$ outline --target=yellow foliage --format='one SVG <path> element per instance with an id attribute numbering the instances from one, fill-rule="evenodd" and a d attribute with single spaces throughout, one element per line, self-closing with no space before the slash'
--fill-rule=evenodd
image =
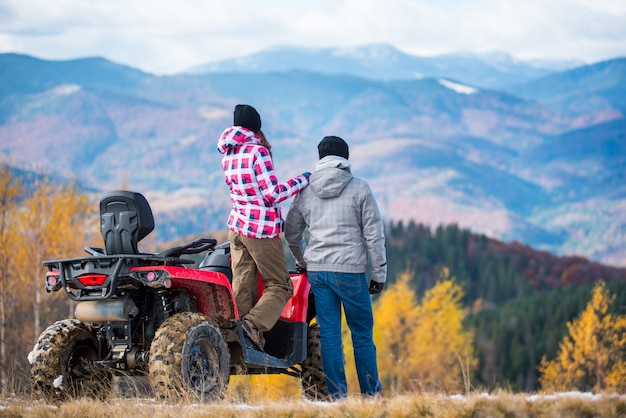
<path id="1" fill-rule="evenodd" d="M 229 397 L 236 398 L 241 401 L 257 403 L 264 403 L 269 401 L 292 400 L 297 400 L 301 398 L 301 384 L 300 379 L 290 376 L 282 374 L 275 374 L 265 375 L 254 375 L 232 376 L 228 387 Z"/>
<path id="2" fill-rule="evenodd" d="M 412 353 L 407 347 L 411 346 L 412 333 L 417 321 L 418 309 L 414 290 L 409 287 L 411 276 L 408 271 L 399 276 L 396 282 L 382 293 L 374 308 L 374 341 L 377 348 L 377 356 L 381 383 L 385 389 L 398 392 L 407 386 L 412 374 L 410 369 L 406 365 Z"/>
<path id="3" fill-rule="evenodd" d="M 380 377 L 384 390 L 396 393 L 417 389 L 456 392 L 469 389 L 469 381 L 470 371 L 476 366 L 477 362 L 473 347 L 473 332 L 464 329 L 463 320 L 465 313 L 462 304 L 463 290 L 449 275 L 449 270 L 444 268 L 436 285 L 425 294 L 421 303 L 417 304 L 414 290 L 410 286 L 410 274 L 406 272 L 400 276 L 394 285 L 389 287 L 382 295 L 374 307 L 375 324 L 374 337 L 376 343 Z"/>
<path id="4" fill-rule="evenodd" d="M 46 180 L 36 183 L 34 193 L 24 200 L 21 206 L 20 227 L 24 251 L 22 255 L 28 258 L 27 264 L 32 265 L 33 259 L 38 265 L 45 258 L 61 258 L 73 256 L 79 256 L 86 240 L 90 224 L 94 222 L 94 205 L 86 195 L 80 193 L 72 186 L 59 186 Z"/>
<path id="5" fill-rule="evenodd" d="M 0 307 L 5 308 L 6 320 L 2 325 L 1 342 L 12 345 L 6 348 L 14 352 L 27 352 L 43 328 L 53 321 L 71 316 L 71 304 L 69 298 L 65 297 L 62 292 L 52 293 L 45 297 L 45 268 L 41 262 L 47 259 L 80 256 L 89 230 L 88 224 L 96 221 L 94 207 L 87 196 L 79 192 L 72 186 L 60 186 L 47 180 L 37 181 L 32 185 L 31 191 L 28 195 L 25 189 L 18 187 L 10 191 L 6 186 L 13 184 L 10 171 L 5 167 L 0 172 L 0 198 L 11 196 L 15 198 L 12 204 L 0 205 L 3 225 L 8 227 L 0 232 L 0 244 L 2 252 L 0 258 L 0 269 L 3 269 L 2 279 L 7 281 L 3 287 L 2 301 Z"/>
<path id="6" fill-rule="evenodd" d="M 7 380 L 8 376 L 6 365 L 10 363 L 7 358 L 6 335 L 8 313 L 12 310 L 11 298 L 15 285 L 11 254 L 18 245 L 18 237 L 14 220 L 18 208 L 17 199 L 23 191 L 20 182 L 14 179 L 8 166 L 3 164 L 0 168 L 0 390 L 3 394 L 8 386 Z"/>
<path id="7" fill-rule="evenodd" d="M 2 165 L 0 168 L 0 294 L 2 297 L 1 302 L 5 303 L 5 295 L 14 288 L 14 281 L 11 273 L 15 271 L 12 265 L 12 254 L 18 246 L 17 226 L 15 220 L 18 210 L 18 204 L 17 200 L 23 193 L 23 189 L 20 182 L 14 179 L 8 166 Z"/>
<path id="8" fill-rule="evenodd" d="M 433 390 L 448 392 L 458 392 L 464 390 L 469 390 L 469 372 L 476 366 L 477 362 L 473 346 L 473 332 L 464 329 L 463 322 L 465 312 L 462 305 L 463 289 L 450 277 L 448 268 L 443 268 L 435 286 L 425 293 L 422 303 L 419 307 L 416 324 L 413 331 L 410 357 L 407 366 L 415 372 L 409 388 Z"/>
<path id="9" fill-rule="evenodd" d="M 575 320 L 567 324 L 568 333 L 560 343 L 556 358 L 549 361 L 545 356 L 539 366 L 540 376 L 539 381 L 544 391 L 556 391 L 575 390 L 600 392 L 606 390 L 623 392 L 626 388 L 626 316 L 617 316 L 609 313 L 610 307 L 615 298 L 606 287 L 604 283 L 600 282 L 593 288 L 592 297 L 585 309 Z"/>

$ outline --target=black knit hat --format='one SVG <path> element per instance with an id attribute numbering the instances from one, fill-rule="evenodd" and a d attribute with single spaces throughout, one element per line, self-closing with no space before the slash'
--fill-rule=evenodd
<path id="1" fill-rule="evenodd" d="M 322 140 L 318 145 L 319 160 L 329 155 L 333 155 L 342 157 L 348 160 L 349 154 L 349 150 L 348 145 L 342 138 L 335 136 L 325 136 Z"/>
<path id="2" fill-rule="evenodd" d="M 234 126 L 241 126 L 250 130 L 256 132 L 260 131 L 261 127 L 261 119 L 259 114 L 254 107 L 244 104 L 239 104 L 235 106 L 234 115 Z"/>

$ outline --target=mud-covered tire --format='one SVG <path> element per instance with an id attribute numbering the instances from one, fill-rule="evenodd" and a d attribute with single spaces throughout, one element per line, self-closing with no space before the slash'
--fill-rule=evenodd
<path id="1" fill-rule="evenodd" d="M 112 372 L 104 366 L 95 363 L 98 355 L 98 342 L 94 333 L 86 324 L 74 319 L 59 320 L 51 325 L 41 334 L 28 358 L 31 368 L 31 382 L 34 394 L 38 396 L 42 396 L 49 401 L 62 401 L 72 398 L 87 397 L 105 400 L 112 391 Z"/>
<path id="2" fill-rule="evenodd" d="M 151 387 L 156 398 L 161 401 L 174 402 L 185 400 L 207 402 L 214 401 L 222 398 L 227 388 L 230 376 L 229 351 L 222 335 L 217 327 L 207 321 L 205 317 L 196 313 L 185 312 L 176 314 L 165 321 L 158 329 L 151 345 L 149 367 Z"/>
<path id="3" fill-rule="evenodd" d="M 312 400 L 328 400 L 330 396 L 325 379 L 323 368 L 321 352 L 321 342 L 319 324 L 314 323 L 309 326 L 307 336 L 307 358 L 301 364 L 302 373 L 301 378 L 302 392 L 305 398 Z"/>

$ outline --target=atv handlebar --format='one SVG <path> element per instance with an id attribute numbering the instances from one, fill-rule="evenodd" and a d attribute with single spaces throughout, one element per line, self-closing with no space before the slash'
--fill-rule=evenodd
<path id="1" fill-rule="evenodd" d="M 214 248 L 217 249 L 221 248 L 224 244 L 216 246 L 217 242 L 215 239 L 209 238 L 200 238 L 193 241 L 188 242 L 182 245 L 168 249 L 155 255 L 157 257 L 171 257 L 176 258 L 184 254 L 194 254 L 210 250 Z M 84 250 L 89 254 L 93 256 L 106 256 L 105 250 L 103 248 L 91 247 L 85 247 Z"/>
<path id="2" fill-rule="evenodd" d="M 178 247 L 174 247 L 157 254 L 156 257 L 178 257 L 184 254 L 194 254 L 203 252 L 213 248 L 217 243 L 216 239 L 210 238 L 200 238 L 190 242 L 188 242 Z"/>

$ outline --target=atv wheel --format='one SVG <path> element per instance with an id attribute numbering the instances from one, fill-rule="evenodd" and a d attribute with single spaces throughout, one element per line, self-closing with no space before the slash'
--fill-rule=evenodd
<path id="1" fill-rule="evenodd" d="M 42 333 L 29 357 L 31 365 L 31 381 L 34 392 L 42 396 L 49 401 L 60 401 L 75 397 L 90 397 L 105 400 L 112 390 L 112 373 L 105 367 L 95 363 L 98 359 L 98 341 L 93 332 L 83 323 L 73 318 L 55 322 Z"/>
<path id="2" fill-rule="evenodd" d="M 301 381 L 302 383 L 302 393 L 307 399 L 314 400 L 328 400 L 330 396 L 326 383 L 323 368 L 321 352 L 320 333 L 319 324 L 315 323 L 309 326 L 307 336 L 307 358 L 301 363 L 302 371 Z"/>
<path id="3" fill-rule="evenodd" d="M 204 316 L 196 313 L 185 312 L 177 314 L 164 321 L 157 331 L 151 346 L 149 366 L 151 385 L 156 398 L 163 401 L 170 401 L 175 402 L 184 398 L 188 398 L 193 401 L 209 402 L 219 399 L 224 395 L 230 377 L 229 354 L 224 338 L 218 329 L 206 320 Z"/>

